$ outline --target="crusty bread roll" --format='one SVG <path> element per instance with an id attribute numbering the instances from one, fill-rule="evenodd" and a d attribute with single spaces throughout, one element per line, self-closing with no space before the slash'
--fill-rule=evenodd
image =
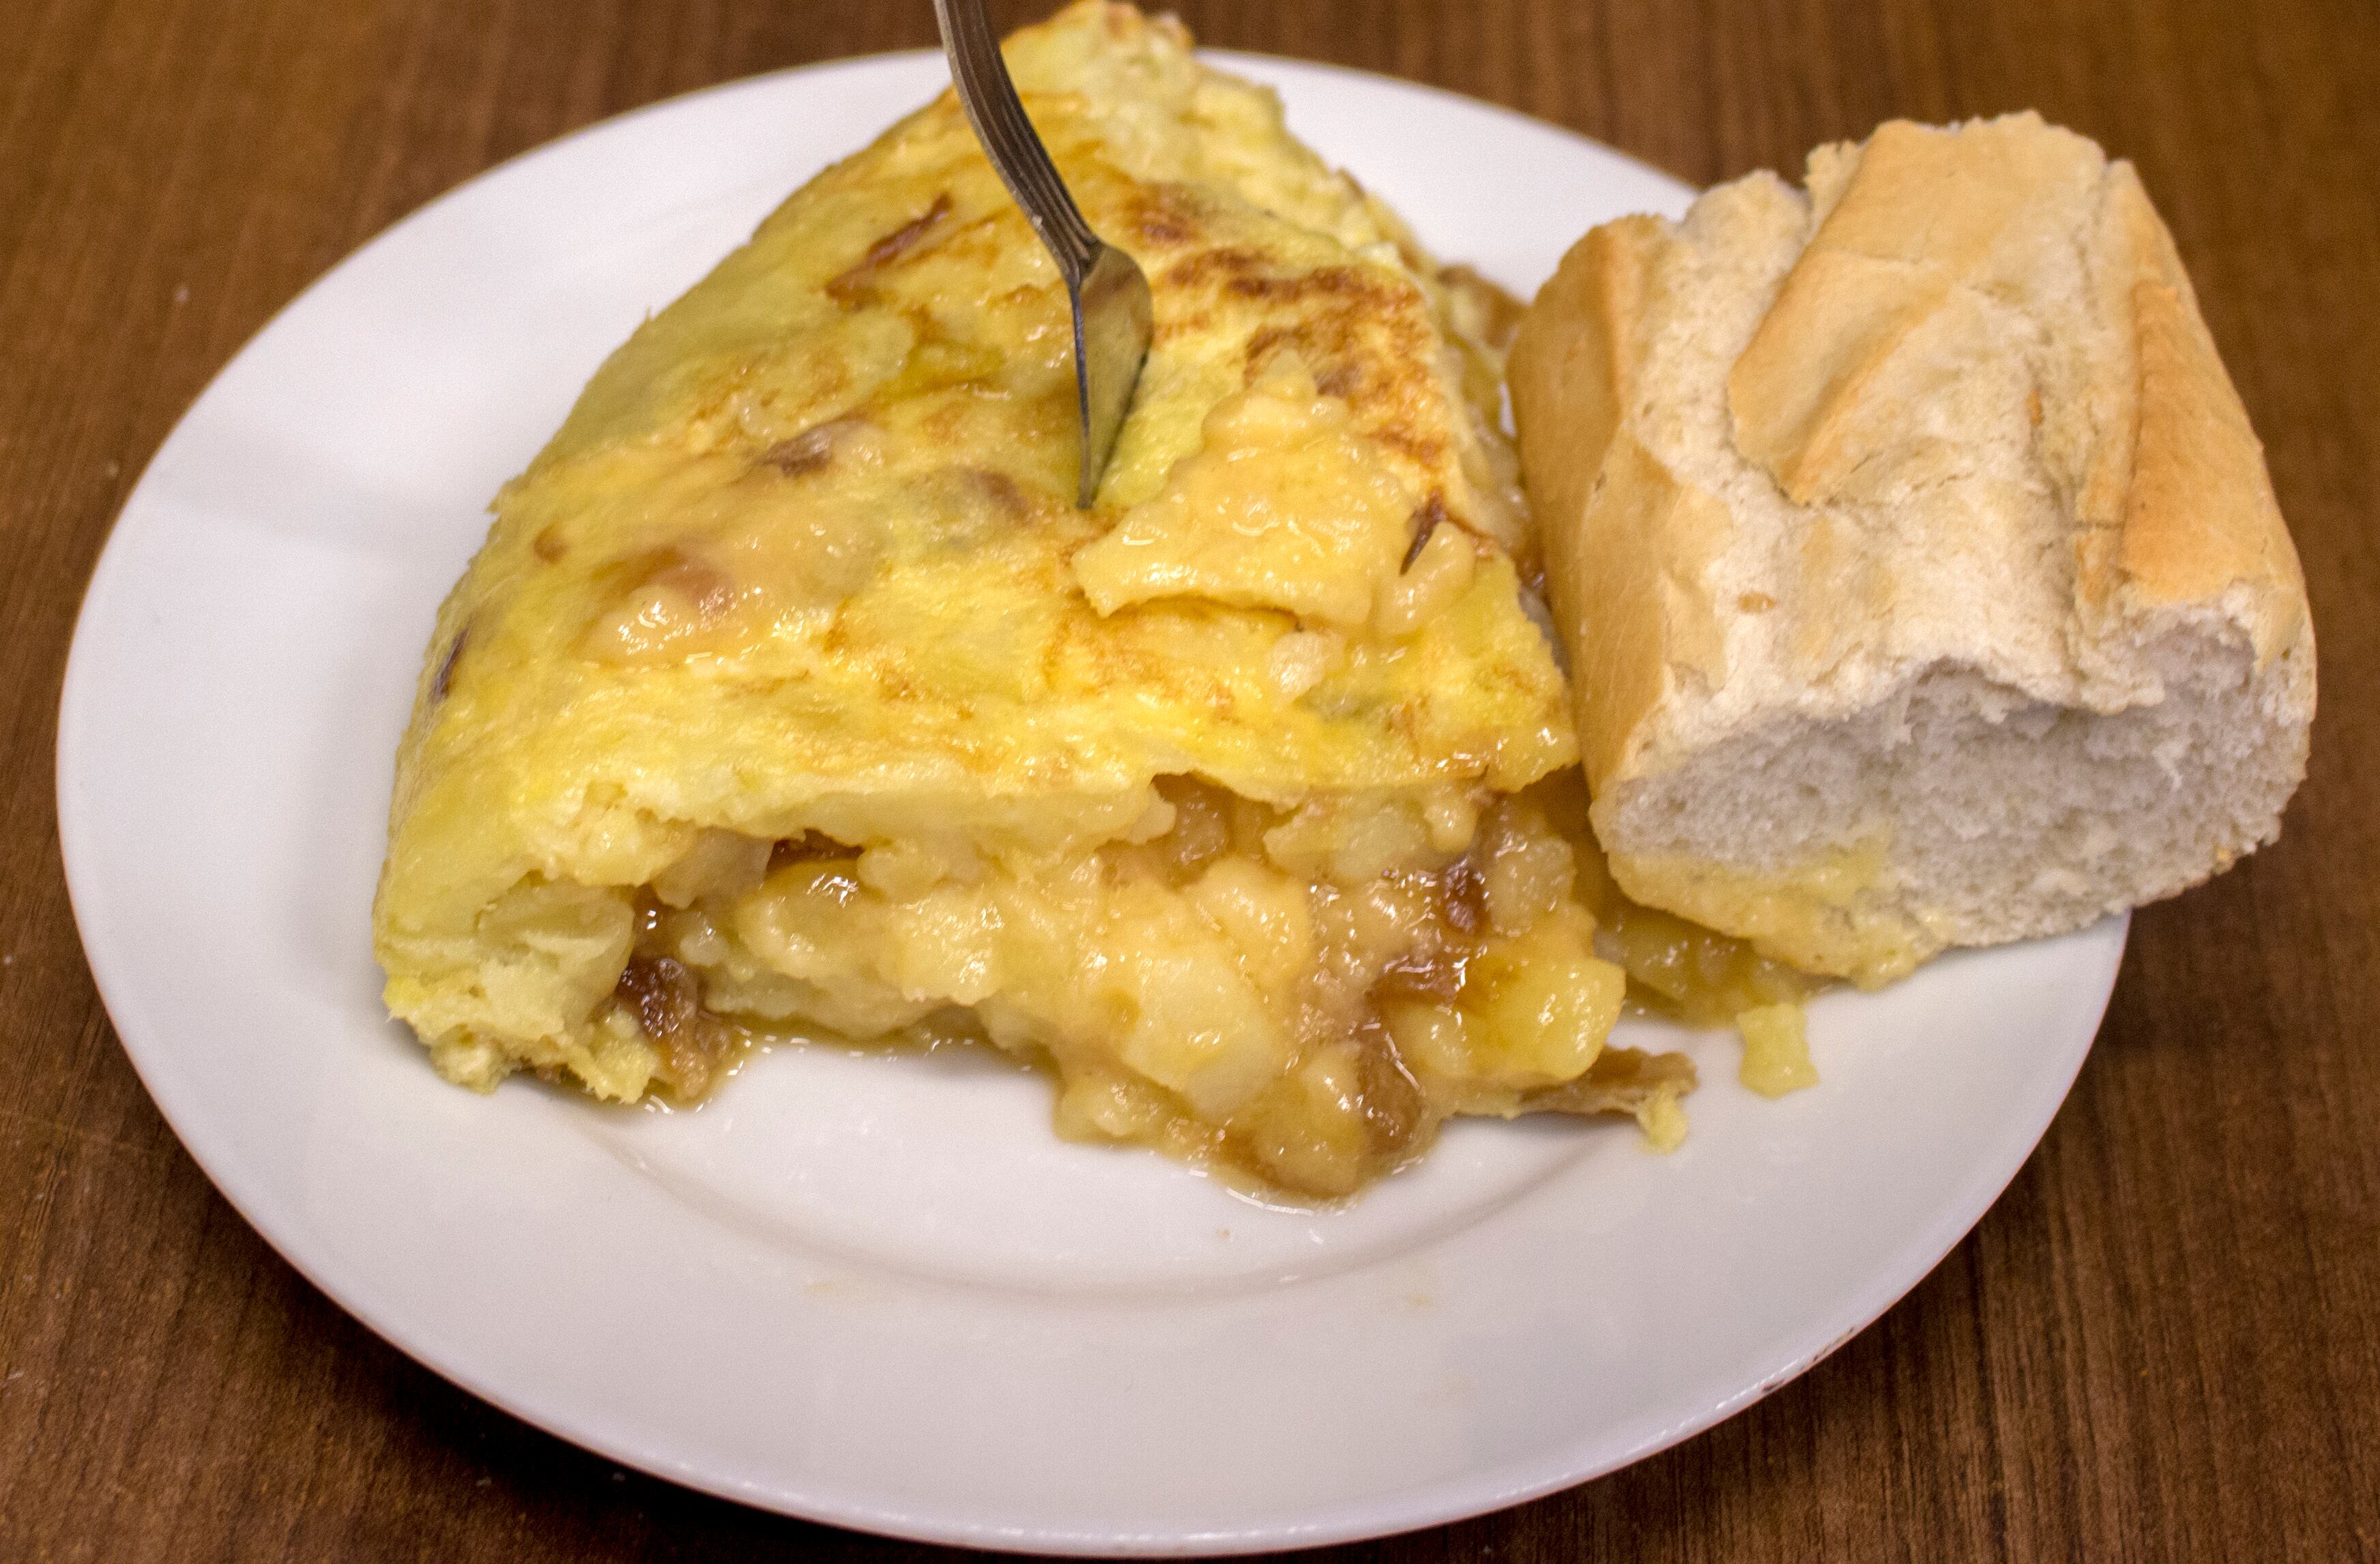
<path id="1" fill-rule="evenodd" d="M 1550 596 L 1569 649 L 1596 830 L 1629 894 L 1741 937 L 1804 969 L 1880 984 L 1941 949 L 2053 934 L 2197 883 L 2273 836 L 2303 769 L 2315 696 L 2314 649 L 2299 565 L 2252 432 L 2166 231 L 2131 165 L 2028 113 L 1943 129 L 1900 122 L 1811 155 L 1805 195 L 1766 172 L 1706 192 L 1681 223 L 1637 216 L 1594 229 L 1574 248 L 1528 312 L 1509 363 L 1527 484 L 1546 542 Z"/>

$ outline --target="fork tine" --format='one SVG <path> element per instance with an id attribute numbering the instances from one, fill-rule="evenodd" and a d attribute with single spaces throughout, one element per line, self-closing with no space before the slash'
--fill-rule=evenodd
<path id="1" fill-rule="evenodd" d="M 1073 320 L 1080 442 L 1077 505 L 1088 509 L 1126 414 L 1151 340 L 1151 299 L 1146 278 L 1129 256 L 1099 239 L 1082 215 L 1026 114 L 979 0 L 935 0 L 936 12 L 960 103 L 986 154 L 1048 249 L 1067 286 Z"/>

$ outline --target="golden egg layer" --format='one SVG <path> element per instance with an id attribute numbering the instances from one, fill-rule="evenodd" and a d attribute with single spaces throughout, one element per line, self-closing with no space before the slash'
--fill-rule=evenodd
<path id="1" fill-rule="evenodd" d="M 616 1099 L 699 1093 L 752 1038 L 827 1029 L 846 1037 L 989 1041 L 1055 1067 L 1062 1134 L 1155 1144 L 1301 1194 L 1338 1196 L 1416 1153 L 1449 1112 L 1621 1109 L 1666 1124 L 1692 1075 L 1682 1060 L 1602 1051 L 1624 979 L 1597 956 L 1570 846 L 1526 789 L 1576 758 L 1559 670 L 1525 600 L 1529 536 L 1495 410 L 1499 373 L 1489 291 L 1430 263 L 1392 214 L 1291 138 L 1271 93 L 1198 65 L 1177 24 L 1085 3 L 1007 43 L 1024 101 L 1095 229 L 1139 261 L 1154 290 L 1156 341 L 1096 507 L 1077 511 L 1072 345 L 1064 288 L 947 94 L 791 196 L 744 247 L 612 355 L 545 451 L 498 496 L 491 536 L 442 610 L 402 751 L 374 929 L 389 1001 L 451 1079 L 482 1088 L 526 1066 Z"/>

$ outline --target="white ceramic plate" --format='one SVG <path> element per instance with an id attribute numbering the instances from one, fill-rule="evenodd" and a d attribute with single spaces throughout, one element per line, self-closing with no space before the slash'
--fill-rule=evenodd
<path id="1" fill-rule="evenodd" d="M 380 1005 L 367 928 L 395 746 L 435 606 L 484 534 L 486 500 L 542 443 L 604 353 L 739 240 L 779 197 L 941 84 L 938 58 L 907 55 L 798 71 L 703 92 L 606 124 L 504 165 L 402 222 L 308 290 L 227 367 L 164 445 L 125 509 L 83 606 L 58 740 L 61 834 L 84 944 L 120 1035 L 161 1109 L 228 1199 L 304 1274 L 407 1352 L 511 1412 L 625 1462 L 735 1499 L 887 1533 L 1014 1548 L 1184 1554 L 1355 1538 L 1490 1509 L 1610 1470 L 1709 1425 L 1803 1370 L 1910 1289 L 1981 1215 L 2036 1143 L 2088 1049 L 2122 950 L 2121 921 L 2052 942 L 1949 958 L 1886 994 L 1821 999 L 1811 1023 L 1824 1087 L 1769 1104 L 1736 1085 L 1727 1037 L 1694 1041 L 1705 1073 L 1684 1149 L 1656 1157 L 1624 1121 L 1457 1124 L 1426 1163 L 1341 1212 L 1264 1209 L 1155 1156 L 1057 1143 L 1043 1083 L 992 1061 L 779 1050 L 696 1113 L 610 1110 L 519 1082 L 485 1099 L 444 1085 Z M 1283 91 L 1295 129 L 1382 192 L 1434 246 L 1525 293 L 1591 222 L 1685 203 L 1685 188 L 1597 145 L 1493 108 L 1396 82 L 1274 60 L 1229 60 Z"/>

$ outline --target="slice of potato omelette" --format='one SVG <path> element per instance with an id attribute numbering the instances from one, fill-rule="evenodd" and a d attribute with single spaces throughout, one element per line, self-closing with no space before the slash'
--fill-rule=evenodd
<path id="1" fill-rule="evenodd" d="M 1336 1197 L 1415 1154 L 1448 1113 L 1624 1109 L 1660 1127 L 1692 1078 L 1684 1061 L 1601 1049 L 1622 999 L 1621 971 L 1597 958 L 1545 779 L 1576 759 L 1560 671 L 1526 604 L 1532 550 L 1496 407 L 1488 290 L 1435 269 L 1390 213 L 1289 137 L 1270 92 L 1200 66 L 1179 25 L 1092 0 L 1008 42 L 1025 103 L 1095 229 L 1139 261 L 1153 286 L 1157 338 L 1096 509 L 1081 512 L 1067 296 L 948 93 L 792 196 L 739 251 L 613 353 L 532 467 L 499 494 L 492 535 L 442 610 L 400 758 L 375 929 L 388 1000 L 451 1080 L 485 1089 L 524 1065 L 613 1099 L 698 1095 L 756 1038 L 825 1031 L 856 1039 L 984 1040 L 1054 1066 L 1062 1134 L 1153 1144 L 1290 1193 Z"/>

